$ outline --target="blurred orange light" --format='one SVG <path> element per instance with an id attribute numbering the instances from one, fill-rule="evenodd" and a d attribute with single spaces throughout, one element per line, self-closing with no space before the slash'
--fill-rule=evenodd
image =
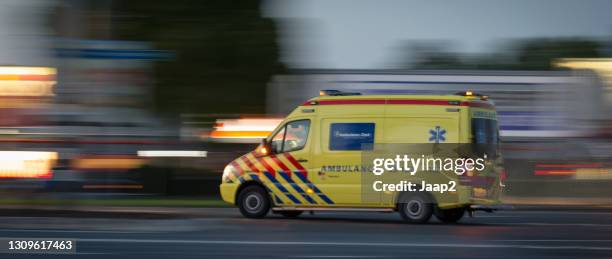
<path id="1" fill-rule="evenodd" d="M 0 66 L 0 96 L 53 96 L 53 87 L 56 82 L 56 69 L 48 67 L 30 67 L 8 66 Z"/>
<path id="2" fill-rule="evenodd" d="M 211 137 L 216 138 L 254 138 L 259 139 L 264 138 L 272 131 L 213 131 L 210 135 Z"/>
<path id="3" fill-rule="evenodd" d="M 210 137 L 216 141 L 250 143 L 258 143 L 263 138 L 267 137 L 277 126 L 282 120 L 278 118 L 244 118 L 240 119 L 223 119 L 217 120 L 214 130 L 210 133 Z"/>
<path id="4" fill-rule="evenodd" d="M 71 168 L 78 170 L 120 170 L 120 171 L 138 168 L 144 164 L 145 160 L 135 156 L 112 156 L 98 155 L 96 156 L 85 156 L 74 159 L 71 164 Z"/>
<path id="5" fill-rule="evenodd" d="M 561 58 L 563 59 L 558 59 L 553 62 L 553 66 L 578 70 L 583 69 L 587 69 L 595 71 L 603 80 L 607 85 L 608 87 L 612 86 L 612 58 Z"/>
<path id="6" fill-rule="evenodd" d="M 572 175 L 576 174 L 576 170 L 572 170 L 574 169 L 570 170 L 536 170 L 534 171 L 535 175 Z"/>

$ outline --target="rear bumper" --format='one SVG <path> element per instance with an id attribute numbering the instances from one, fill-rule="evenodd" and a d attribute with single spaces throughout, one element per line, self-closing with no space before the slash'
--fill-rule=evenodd
<path id="1" fill-rule="evenodd" d="M 436 199 L 438 206 L 443 209 L 448 209 L 460 207 L 468 207 L 472 206 L 481 207 L 493 207 L 501 205 L 501 201 L 499 198 L 501 192 L 498 190 L 493 190 L 487 193 L 487 195 L 475 195 L 474 188 L 470 186 L 457 186 L 457 192 L 453 193 L 443 194 L 439 194 L 433 193 Z"/>

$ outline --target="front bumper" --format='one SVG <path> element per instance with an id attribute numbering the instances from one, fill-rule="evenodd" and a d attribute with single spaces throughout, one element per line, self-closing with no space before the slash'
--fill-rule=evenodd
<path id="1" fill-rule="evenodd" d="M 223 200 L 224 201 L 231 204 L 235 204 L 236 198 L 236 193 L 238 186 L 238 184 L 234 183 L 222 183 L 220 186 L 220 193 Z"/>

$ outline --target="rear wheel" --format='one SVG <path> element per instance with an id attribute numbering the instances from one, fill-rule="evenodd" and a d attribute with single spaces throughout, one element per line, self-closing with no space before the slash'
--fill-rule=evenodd
<path id="1" fill-rule="evenodd" d="M 416 193 L 407 193 L 401 196 L 398 202 L 398 210 L 403 219 L 411 223 L 425 223 L 431 218 L 433 211 L 433 205 L 432 200 L 429 195 L 425 193 L 418 192 Z"/>
<path id="2" fill-rule="evenodd" d="M 285 217 L 290 218 L 296 218 L 300 216 L 303 212 L 304 211 L 280 211 L 277 213 Z"/>
<path id="3" fill-rule="evenodd" d="M 466 210 L 464 207 L 449 209 L 441 209 L 437 207 L 434 211 L 434 214 L 439 221 L 446 223 L 454 223 L 459 221 L 464 215 Z"/>
<path id="4" fill-rule="evenodd" d="M 247 187 L 240 192 L 238 198 L 238 206 L 242 215 L 248 218 L 261 218 L 265 216 L 268 212 L 270 208 L 270 200 L 267 193 L 262 187 L 255 185 Z"/>

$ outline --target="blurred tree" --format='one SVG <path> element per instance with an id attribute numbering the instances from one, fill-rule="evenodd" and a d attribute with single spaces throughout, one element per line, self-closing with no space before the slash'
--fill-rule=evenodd
<path id="1" fill-rule="evenodd" d="M 466 69 L 468 65 L 463 61 L 461 56 L 457 53 L 451 52 L 449 49 L 449 44 L 445 42 L 418 42 L 407 45 L 412 55 L 412 62 L 407 65 L 415 69 Z"/>
<path id="2" fill-rule="evenodd" d="M 604 46 L 596 41 L 586 39 L 560 38 L 553 38 L 549 39 L 541 38 L 516 41 L 510 49 L 502 49 L 494 53 L 481 54 L 469 56 L 451 52 L 436 42 L 432 46 L 411 48 L 412 53 L 416 57 L 409 67 L 413 69 L 473 69 L 496 70 L 546 70 L 555 69 L 552 65 L 553 61 L 559 58 L 588 58 L 601 57 L 602 55 L 599 50 Z"/>
<path id="3" fill-rule="evenodd" d="M 468 68 L 468 65 L 463 62 L 458 54 L 449 52 L 431 52 L 420 56 L 418 62 L 413 65 L 419 69 L 463 69 Z"/>
<path id="4" fill-rule="evenodd" d="M 533 70 L 547 70 L 552 69 L 552 62 L 557 59 L 562 58 L 590 58 L 601 57 L 599 50 L 602 45 L 595 41 L 583 39 L 531 39 L 518 44 L 517 53 L 517 62 L 516 66 L 518 69 Z"/>
<path id="5" fill-rule="evenodd" d="M 157 110 L 165 114 L 194 113 L 263 113 L 265 109 L 266 85 L 272 75 L 284 72 L 285 68 L 279 61 L 276 27 L 274 21 L 261 15 L 259 0 L 123 0 L 115 2 L 113 9 L 116 16 L 114 24 L 116 36 L 124 40 L 151 41 L 157 49 L 173 51 L 176 55 L 172 60 L 155 62 L 155 84 L 154 97 Z"/>

